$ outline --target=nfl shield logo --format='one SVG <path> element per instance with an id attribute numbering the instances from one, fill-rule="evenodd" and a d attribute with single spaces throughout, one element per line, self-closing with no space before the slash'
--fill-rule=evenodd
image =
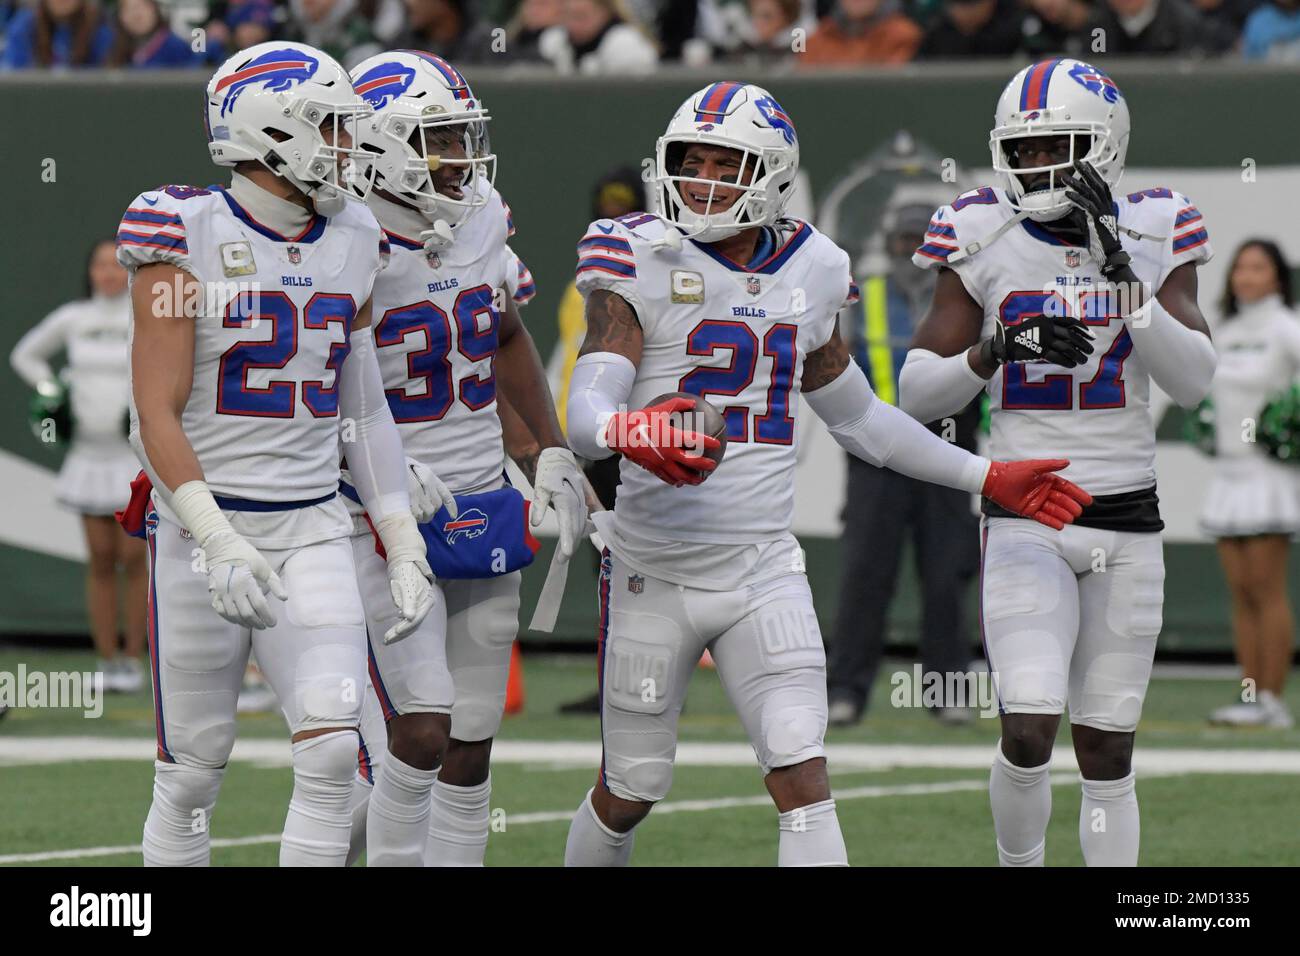
<path id="1" fill-rule="evenodd" d="M 636 574 L 631 574 L 628 578 L 628 592 L 635 594 L 643 593 L 645 580 L 643 576 Z"/>
<path id="2" fill-rule="evenodd" d="M 1064 257 L 1065 265 L 1069 268 L 1077 268 L 1080 263 L 1080 253 L 1076 250 L 1069 250 L 1064 253 Z"/>
<path id="3" fill-rule="evenodd" d="M 434 250 L 429 250 L 426 254 L 426 260 L 430 268 L 436 270 L 440 269 L 442 265 L 440 256 L 438 252 Z"/>
<path id="4" fill-rule="evenodd" d="M 302 259 L 301 251 L 299 247 L 295 245 L 291 245 L 287 247 L 287 256 L 290 263 L 296 265 L 301 263 Z"/>
<path id="5" fill-rule="evenodd" d="M 758 276 L 748 276 L 746 282 L 746 291 L 753 296 L 757 296 L 761 291 L 761 284 Z"/>

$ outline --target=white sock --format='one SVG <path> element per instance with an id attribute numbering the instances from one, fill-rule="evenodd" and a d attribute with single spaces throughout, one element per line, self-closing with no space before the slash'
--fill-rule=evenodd
<path id="1" fill-rule="evenodd" d="M 353 729 L 322 734 L 293 744 L 294 787 L 281 841 L 280 866 L 344 866 L 349 850 L 353 781 L 356 769 L 357 733 Z"/>
<path id="2" fill-rule="evenodd" d="M 848 866 L 847 852 L 838 821 L 834 800 L 830 799 L 779 814 L 779 836 L 778 867 Z"/>
<path id="3" fill-rule="evenodd" d="M 346 861 L 347 866 L 352 867 L 366 850 L 366 832 L 369 800 L 373 785 L 358 773 L 353 782 L 350 811 L 351 817 L 350 845 Z"/>
<path id="4" fill-rule="evenodd" d="M 625 866 L 629 864 L 635 837 L 635 828 L 625 833 L 620 833 L 609 828 L 599 819 L 591 801 L 593 791 L 589 790 L 573 819 L 567 838 L 564 863 L 566 867 L 602 867 Z"/>
<path id="5" fill-rule="evenodd" d="M 1137 866 L 1140 831 L 1139 809 L 1135 789 L 1135 774 L 1131 772 L 1126 776 L 1117 780 L 1091 781 L 1081 778 L 1082 796 L 1079 829 L 1081 846 L 1086 866 L 1091 867 L 1133 867 Z"/>
<path id="6" fill-rule="evenodd" d="M 145 866 L 208 866 L 210 862 L 210 829 L 211 819 L 224 771 L 220 769 L 203 769 L 155 760 L 155 779 L 152 801 L 143 832 L 143 861 Z"/>
<path id="7" fill-rule="evenodd" d="M 425 866 L 425 850 L 428 837 L 432 792 L 437 774 L 437 769 L 421 770 L 407 765 L 389 752 L 378 772 L 370 799 L 366 826 L 367 862 L 368 867 L 393 866 Z"/>
<path id="8" fill-rule="evenodd" d="M 439 780 L 434 783 L 428 826 L 428 841 L 425 851 L 425 866 L 483 866 L 488 837 L 491 778 L 476 786 L 462 787 L 447 784 Z"/>
<path id="9" fill-rule="evenodd" d="M 989 789 L 999 859 L 1001 866 L 1044 866 L 1046 829 L 1051 815 L 1050 761 L 1034 769 L 1015 766 L 1005 757 L 999 741 L 991 774 Z"/>

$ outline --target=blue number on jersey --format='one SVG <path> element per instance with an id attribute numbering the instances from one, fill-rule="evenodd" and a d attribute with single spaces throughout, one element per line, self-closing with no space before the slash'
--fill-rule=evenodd
<path id="1" fill-rule="evenodd" d="M 469 375 L 462 379 L 459 386 L 460 399 L 470 410 L 477 410 L 485 407 L 496 399 L 495 377 L 490 365 L 498 348 L 499 314 L 494 306 L 492 288 L 486 284 L 463 290 L 458 296 L 453 309 L 459 332 L 458 349 L 471 362 L 489 361 L 489 372 L 487 376 Z M 478 320 L 481 315 L 487 315 L 486 327 L 480 329 Z"/>
<path id="2" fill-rule="evenodd" d="M 1069 410 L 1075 408 L 1072 376 L 1068 374 L 1046 375 L 1041 383 L 1027 382 L 1025 364 L 1013 363 L 1004 366 L 1002 408 L 1009 410 L 1029 410 L 1036 409 Z M 1090 381 L 1080 383 L 1078 405 L 1079 410 L 1118 408 L 1126 405 L 1126 391 L 1122 376 L 1124 363 L 1132 351 L 1133 345 L 1127 329 L 1122 329 L 1100 361 L 1097 372 Z M 1030 317 L 1045 314 L 1069 314 L 1065 301 L 1055 292 L 1012 292 L 1004 299 L 998 317 L 1009 329 Z M 1089 325 L 1107 325 L 1117 317 L 1109 291 L 1086 292 L 1079 297 L 1083 323 Z"/>
<path id="3" fill-rule="evenodd" d="M 217 412 L 221 414 L 256 417 L 293 418 L 295 411 L 296 382 L 289 380 L 272 380 L 265 388 L 247 385 L 248 372 L 257 369 L 284 369 L 298 350 L 298 311 L 287 295 L 279 291 L 257 293 L 242 292 L 228 302 L 223 322 L 223 328 L 259 328 L 264 321 L 271 327 L 270 337 L 265 340 L 236 342 L 222 355 L 218 370 Z M 341 340 L 332 344 L 325 367 L 334 373 L 334 383 L 326 389 L 322 380 L 303 381 L 303 402 L 315 417 L 335 417 L 338 412 L 338 373 L 349 348 L 348 338 L 355 313 L 355 305 L 350 295 L 317 293 L 309 302 L 304 312 L 303 329 L 324 330 L 334 323 L 341 325 Z"/>
<path id="4" fill-rule="evenodd" d="M 424 395 L 409 396 L 403 387 L 385 389 L 395 421 L 401 423 L 439 421 L 446 415 L 457 396 L 471 410 L 483 409 L 496 398 L 495 375 L 466 375 L 457 386 L 449 356 L 451 348 L 451 321 L 443 310 L 427 300 L 386 311 L 374 330 L 377 348 L 399 346 L 409 335 L 424 331 L 427 347 L 407 355 L 407 378 L 412 383 L 424 381 Z M 459 341 L 458 349 L 471 363 L 491 359 L 498 349 L 499 314 L 494 306 L 492 289 L 485 284 L 461 291 L 453 306 Z M 479 329 L 478 317 L 485 313 L 489 316 L 487 328 Z"/>
<path id="5" fill-rule="evenodd" d="M 728 349 L 731 353 L 729 365 L 721 368 L 695 368 L 680 379 L 678 390 L 706 398 L 711 394 L 739 396 L 753 380 L 756 368 L 759 342 L 753 330 L 745 323 L 728 320 L 705 320 L 698 324 L 687 338 L 687 354 L 712 357 L 720 349 Z M 792 444 L 794 434 L 794 420 L 789 402 L 797 359 L 796 348 L 797 326 L 777 323 L 766 333 L 763 340 L 763 354 L 773 360 L 765 413 L 755 416 L 754 435 L 756 441 L 775 444 Z M 749 406 L 732 405 L 722 408 L 728 441 L 749 442 Z"/>
<path id="6" fill-rule="evenodd" d="M 218 373 L 217 412 L 221 414 L 260 417 L 293 418 L 296 384 L 289 380 L 274 380 L 261 389 L 247 385 L 248 371 L 255 369 L 283 369 L 297 351 L 297 310 L 286 294 L 279 291 L 259 293 L 242 292 L 228 302 L 223 323 L 223 328 L 259 328 L 269 324 L 270 338 L 260 341 L 240 341 L 230 347 L 221 357 Z"/>

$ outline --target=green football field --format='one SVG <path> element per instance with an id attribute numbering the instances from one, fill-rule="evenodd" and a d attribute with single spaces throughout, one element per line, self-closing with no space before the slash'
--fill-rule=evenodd
<path id="1" fill-rule="evenodd" d="M 1138 738 L 1139 797 L 1143 811 L 1141 861 L 1148 865 L 1300 865 L 1300 731 L 1232 731 L 1207 727 L 1203 716 L 1235 693 L 1230 679 L 1158 675 L 1151 688 Z M 15 709 L 0 724 L 0 865 L 138 865 L 141 829 L 151 793 L 153 720 L 149 694 L 108 697 L 102 718 L 88 719 L 75 710 Z M 870 715 L 858 728 L 831 731 L 827 740 L 834 789 L 851 862 L 857 865 L 991 865 L 996 863 L 986 789 L 988 763 L 998 734 L 996 720 L 980 719 L 962 728 L 944 727 L 920 710 L 892 708 L 884 675 Z M 489 842 L 488 865 L 555 865 L 561 863 L 568 820 L 592 781 L 600 747 L 597 718 L 560 716 L 557 705 L 594 690 L 594 665 L 586 656 L 525 657 L 526 708 L 505 722 L 494 759 L 494 831 Z M 638 831 L 634 862 L 639 865 L 770 865 L 776 861 L 776 819 L 741 729 L 712 670 L 697 671 L 681 724 L 682 743 L 672 793 Z M 291 785 L 286 729 L 278 713 L 241 717 L 240 736 L 212 823 L 216 865 L 273 865 Z M 1048 864 L 1079 865 L 1077 774 L 1071 765 L 1067 732 L 1059 741 Z M 79 670 L 93 666 L 90 654 L 0 646 L 0 672 Z M 1300 712 L 1300 688 L 1291 688 L 1290 704 Z"/>

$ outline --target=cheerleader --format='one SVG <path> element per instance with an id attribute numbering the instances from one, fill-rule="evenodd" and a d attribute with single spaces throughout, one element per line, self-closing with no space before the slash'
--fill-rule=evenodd
<path id="1" fill-rule="evenodd" d="M 21 338 L 11 354 L 12 367 L 27 384 L 46 397 L 68 390 L 72 429 L 70 443 L 54 489 L 58 502 L 81 515 L 88 551 L 87 602 L 92 634 L 106 690 L 131 692 L 144 686 L 140 663 L 146 632 L 146 560 L 144 542 L 127 536 L 114 520 L 114 511 L 126 507 L 130 484 L 140 467 L 128 444 L 126 429 L 129 401 L 127 272 L 116 262 L 114 240 L 104 240 L 93 246 L 87 266 L 87 298 L 61 306 Z M 121 655 L 118 646 L 118 570 L 124 575 L 125 647 Z M 66 352 L 67 367 L 57 377 L 49 362 L 57 353 Z"/>
<path id="2" fill-rule="evenodd" d="M 1293 620 L 1287 588 L 1286 567 L 1291 536 L 1300 530 L 1300 465 L 1273 459 L 1255 439 L 1262 408 L 1300 379 L 1300 320 L 1292 310 L 1290 271 L 1276 243 L 1252 238 L 1241 245 L 1234 256 L 1223 301 L 1224 319 L 1213 333 L 1219 361 L 1211 395 L 1214 407 L 1216 466 L 1201 518 L 1202 527 L 1215 540 L 1231 594 L 1234 644 L 1244 678 L 1253 682 L 1254 694 L 1243 693 L 1243 701 L 1214 711 L 1211 722 L 1237 726 L 1291 727 L 1294 722 L 1281 694 L 1291 660 Z"/>

